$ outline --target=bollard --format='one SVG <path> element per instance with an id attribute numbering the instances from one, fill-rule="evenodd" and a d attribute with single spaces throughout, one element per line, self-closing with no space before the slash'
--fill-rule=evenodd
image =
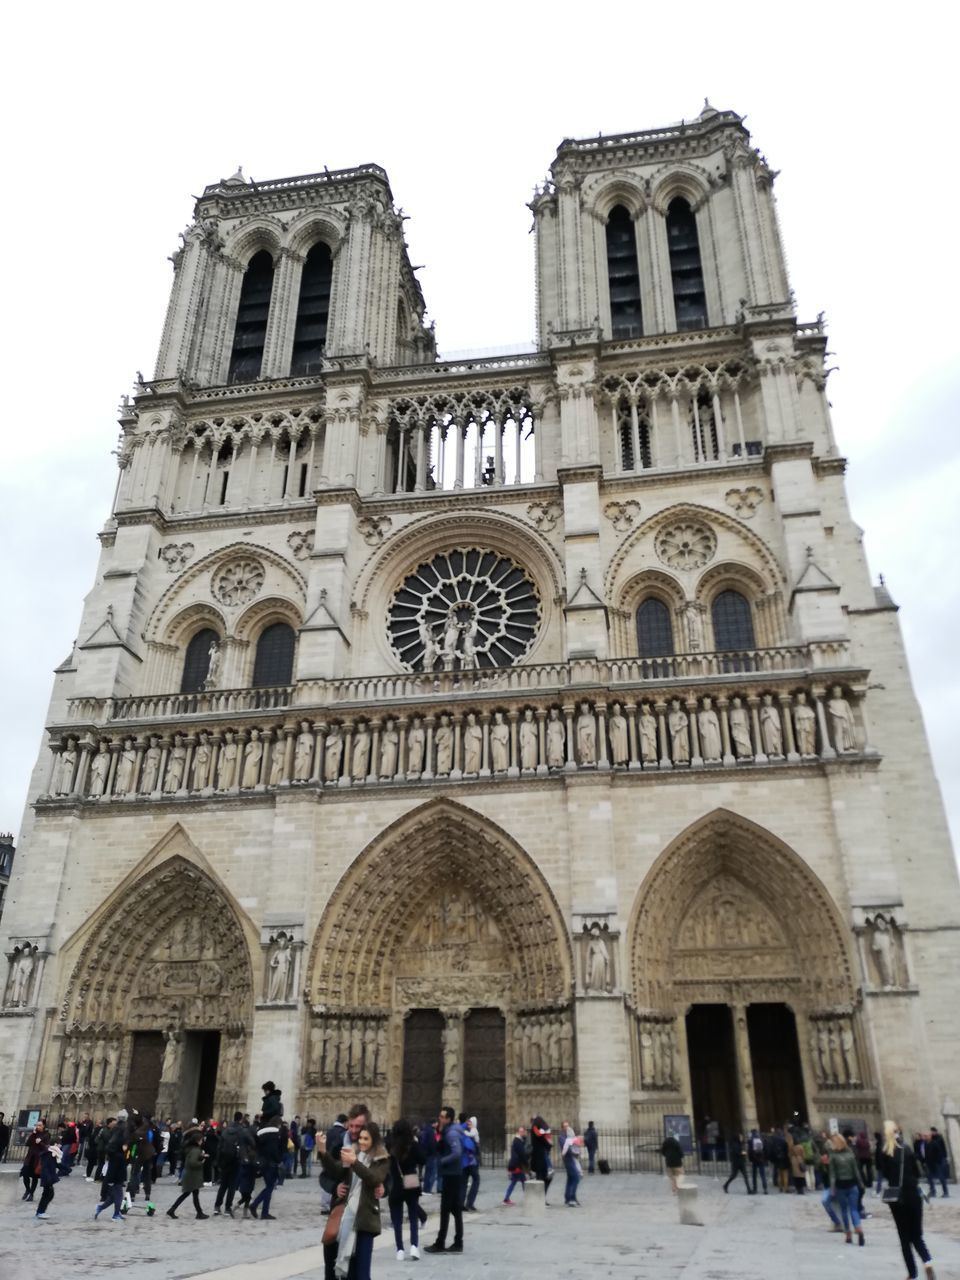
<path id="1" fill-rule="evenodd" d="M 545 1217 L 545 1185 L 543 1181 L 529 1178 L 524 1184 L 523 1200 L 522 1202 L 524 1215 L 531 1217 Z"/>
<path id="2" fill-rule="evenodd" d="M 680 1222 L 684 1225 L 691 1225 L 702 1226 L 703 1222 L 697 1211 L 697 1204 L 698 1190 L 696 1184 L 688 1183 L 681 1183 L 677 1188 Z"/>

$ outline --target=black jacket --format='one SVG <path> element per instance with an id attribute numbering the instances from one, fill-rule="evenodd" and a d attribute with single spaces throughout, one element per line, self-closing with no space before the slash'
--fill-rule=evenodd
<path id="1" fill-rule="evenodd" d="M 258 1157 L 262 1166 L 274 1165 L 280 1165 L 283 1156 L 281 1148 L 279 1127 L 274 1125 L 262 1126 L 257 1132 L 256 1139 L 256 1147 Z"/>
<path id="2" fill-rule="evenodd" d="M 920 1177 L 919 1165 L 913 1150 L 909 1144 L 898 1143 L 897 1149 L 891 1157 L 881 1150 L 877 1158 L 877 1166 L 890 1187 L 900 1187 L 902 1170 L 902 1200 L 919 1200 L 921 1196 L 919 1181 Z"/>
<path id="3" fill-rule="evenodd" d="M 680 1143 L 675 1136 L 670 1135 L 666 1137 L 660 1148 L 660 1152 L 664 1159 L 667 1168 L 681 1168 L 683 1163 L 683 1151 Z"/>
<path id="4" fill-rule="evenodd" d="M 339 1162 L 340 1154 L 347 1135 L 346 1127 L 338 1121 L 326 1133 L 326 1151 L 332 1160 Z M 319 1176 L 319 1182 L 322 1189 L 328 1193 L 333 1194 L 338 1184 L 333 1174 L 323 1168 Z"/>
<path id="5" fill-rule="evenodd" d="M 275 1090 L 264 1095 L 261 1106 L 261 1121 L 264 1126 L 278 1123 L 283 1113 L 280 1090 Z"/>

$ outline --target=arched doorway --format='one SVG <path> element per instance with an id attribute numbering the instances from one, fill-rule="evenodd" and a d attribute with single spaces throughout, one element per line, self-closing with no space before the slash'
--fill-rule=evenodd
<path id="1" fill-rule="evenodd" d="M 211 875 L 189 857 L 177 853 L 129 878 L 67 946 L 78 949 L 62 1009 L 60 1033 L 53 1038 L 48 1058 L 54 1106 L 103 1114 L 122 1105 L 178 1118 L 219 1116 L 243 1102 L 248 1038 L 252 1029 L 253 977 L 248 942 L 232 902 Z"/>
<path id="2" fill-rule="evenodd" d="M 440 799 L 426 804 L 392 825 L 361 854 L 335 890 L 320 922 L 311 954 L 309 996 L 312 1009 L 306 1058 L 305 1104 L 323 1112 L 343 1104 L 345 1087 L 361 1092 L 379 1115 L 422 1121 L 444 1103 L 474 1113 L 498 1146 L 509 1118 L 528 1116 L 545 1107 L 575 1112 L 573 972 L 569 938 L 556 901 L 534 862 L 502 829 L 461 805 Z"/>
<path id="3" fill-rule="evenodd" d="M 728 1134 L 746 1126 L 774 1127 L 795 1114 L 818 1123 L 825 1115 L 873 1115 L 877 1097 L 869 1087 L 870 1073 L 846 933 L 835 905 L 821 882 L 799 856 L 764 828 L 726 811 L 717 811 L 687 828 L 661 855 L 641 886 L 630 927 L 631 983 L 635 1005 L 633 1045 L 635 1120 L 659 1129 L 663 1113 L 689 1114 L 699 1133 L 710 1117 Z"/>

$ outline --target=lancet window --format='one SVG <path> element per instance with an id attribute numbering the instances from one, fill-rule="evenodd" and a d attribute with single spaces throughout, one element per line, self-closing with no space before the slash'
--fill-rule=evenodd
<path id="1" fill-rule="evenodd" d="M 636 619 L 639 657 L 643 660 L 643 674 L 646 678 L 670 675 L 668 664 L 657 660 L 672 657 L 675 653 L 671 615 L 668 606 L 661 600 L 655 597 L 649 597 L 642 601 L 637 611 Z"/>
<path id="2" fill-rule="evenodd" d="M 257 380 L 260 376 L 263 358 L 269 310 L 272 292 L 274 271 L 272 258 L 266 250 L 261 250 L 251 259 L 244 274 L 241 290 L 228 377 L 230 384 Z"/>
<path id="3" fill-rule="evenodd" d="M 715 650 L 720 651 L 752 650 L 755 646 L 755 637 L 751 606 L 747 599 L 740 593 L 731 589 L 721 591 L 714 599 L 711 608 Z"/>
<path id="4" fill-rule="evenodd" d="M 295 646 L 295 632 L 288 623 L 274 623 L 265 628 L 257 641 L 252 682 L 253 687 L 274 687 L 292 684 Z"/>
<path id="5" fill-rule="evenodd" d="M 611 212 L 607 220 L 606 233 L 607 262 L 611 315 L 611 335 L 613 339 L 623 339 L 641 336 L 643 332 L 639 273 L 634 222 L 626 207 L 618 205 Z"/>
<path id="6" fill-rule="evenodd" d="M 180 693 L 192 693 L 201 691 L 208 677 L 211 658 L 211 649 L 219 644 L 219 635 L 211 628 L 204 628 L 196 633 L 191 639 L 186 649 Z"/>
<path id="7" fill-rule="evenodd" d="M 320 241 L 308 252 L 302 271 L 291 370 L 293 376 L 307 376 L 321 372 L 326 337 L 332 278 L 332 256 L 328 245 Z"/>
<path id="8" fill-rule="evenodd" d="M 653 464 L 651 437 L 651 423 L 645 405 L 622 396 L 617 403 L 617 413 L 618 441 L 620 453 L 620 468 L 624 471 L 634 471 L 650 468 Z"/>
<path id="9" fill-rule="evenodd" d="M 681 197 L 677 197 L 669 205 L 666 222 L 671 274 L 677 326 L 678 330 L 697 329 L 707 327 L 706 299 L 700 250 L 695 217 L 688 202 Z"/>

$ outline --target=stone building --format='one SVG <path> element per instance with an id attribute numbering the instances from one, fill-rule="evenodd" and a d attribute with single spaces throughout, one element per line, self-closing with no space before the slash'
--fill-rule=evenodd
<path id="1" fill-rule="evenodd" d="M 359 1093 L 383 1116 L 432 1114 L 442 1099 L 476 1112 L 488 1133 L 537 1111 L 660 1130 L 664 1114 L 768 1126 L 790 1113 L 926 1124 L 943 1114 L 960 1024 L 954 992 L 960 896 L 945 820 L 891 597 L 871 584 L 825 400 L 825 329 L 795 317 L 767 166 L 736 113 L 706 108 L 692 124 L 564 143 L 531 206 L 537 246 L 537 343 L 529 355 L 440 362 L 385 173 L 375 166 L 253 184 L 239 174 L 206 188 L 174 258 L 174 281 L 154 377 L 123 402 L 116 499 L 72 653 L 58 670 L 6 915 L 0 1070 L 16 1104 L 108 1111 L 122 1100 L 188 1116 L 256 1104 L 261 1079 L 276 1078 L 291 1108 L 327 1117 Z"/>

